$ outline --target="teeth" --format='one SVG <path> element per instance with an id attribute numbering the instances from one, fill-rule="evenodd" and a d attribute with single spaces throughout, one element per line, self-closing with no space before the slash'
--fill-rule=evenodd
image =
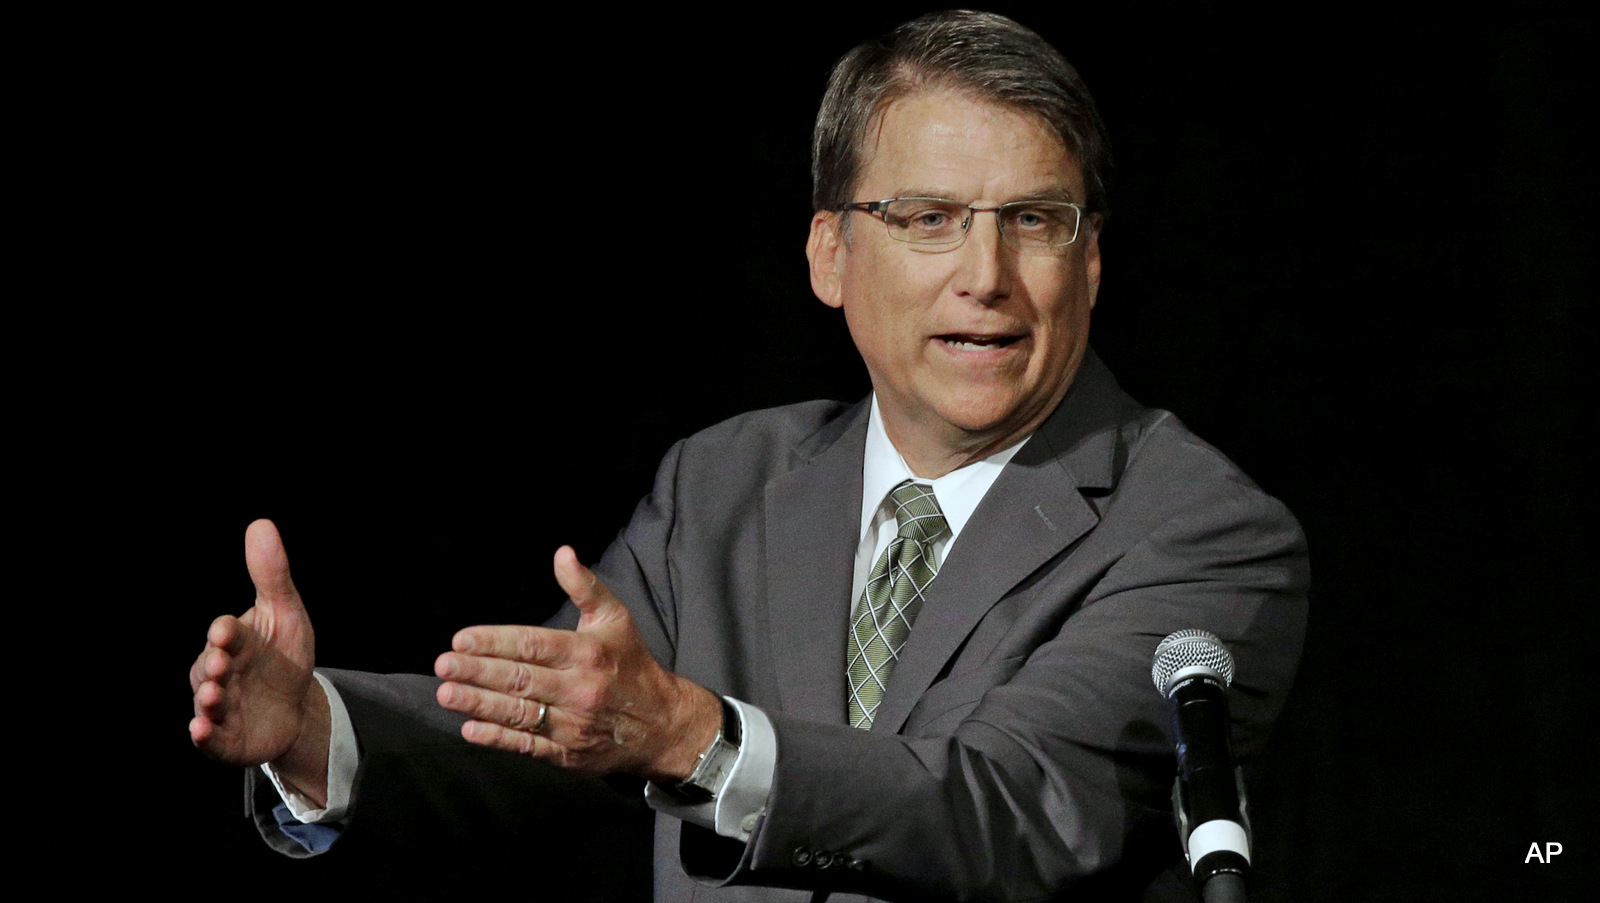
<path id="1" fill-rule="evenodd" d="M 962 350 L 981 350 L 994 346 L 997 340 L 989 340 L 975 341 L 951 339 L 946 339 L 946 342 L 953 347 Z"/>

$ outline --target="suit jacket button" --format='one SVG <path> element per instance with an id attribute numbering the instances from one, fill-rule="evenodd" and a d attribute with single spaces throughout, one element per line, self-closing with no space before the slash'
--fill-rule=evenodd
<path id="1" fill-rule="evenodd" d="M 805 867 L 811 864 L 813 860 L 813 853 L 807 848 L 802 846 L 795 848 L 790 859 L 796 867 Z"/>
<path id="2" fill-rule="evenodd" d="M 836 862 L 835 854 L 829 851 L 823 850 L 819 850 L 814 855 L 814 866 L 820 869 L 826 869 L 832 867 Z"/>

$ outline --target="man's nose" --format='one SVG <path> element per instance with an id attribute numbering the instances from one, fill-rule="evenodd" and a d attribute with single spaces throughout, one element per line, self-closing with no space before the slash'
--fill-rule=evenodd
<path id="1" fill-rule="evenodd" d="M 990 304 L 1009 296 L 1013 272 L 1014 254 L 1004 242 L 1000 230 L 998 210 L 980 209 L 969 212 L 970 219 L 963 244 L 956 252 L 959 256 L 958 270 L 954 287 L 958 293 L 984 304 Z"/>

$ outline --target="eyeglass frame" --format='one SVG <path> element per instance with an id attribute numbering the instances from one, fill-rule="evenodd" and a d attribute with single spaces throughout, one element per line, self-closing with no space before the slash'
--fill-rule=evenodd
<path id="1" fill-rule="evenodd" d="M 1075 208 L 1077 215 L 1073 237 L 1068 241 L 1060 244 L 1032 246 L 1052 251 L 1072 246 L 1079 235 L 1088 206 L 1082 203 L 1045 198 L 1025 199 L 1007 202 L 995 207 L 981 207 L 962 203 L 953 199 L 928 196 L 904 196 L 872 201 L 851 202 L 836 208 L 836 212 L 844 213 L 854 211 L 872 215 L 884 223 L 887 232 L 892 239 L 919 249 L 924 253 L 941 253 L 959 248 L 965 241 L 977 212 L 992 212 L 996 214 L 997 229 L 1004 243 L 1015 250 L 1024 251 L 1030 250 L 1014 241 L 1004 226 L 1000 214 L 1004 209 L 1033 204 L 1047 203 Z M 915 200 L 940 202 L 968 209 L 968 215 L 962 222 L 960 237 L 948 242 L 918 242 L 896 236 L 884 215 L 886 205 L 899 201 L 917 201 Z"/>

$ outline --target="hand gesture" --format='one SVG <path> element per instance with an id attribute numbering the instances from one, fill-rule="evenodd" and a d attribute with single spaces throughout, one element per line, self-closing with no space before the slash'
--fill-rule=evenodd
<path id="1" fill-rule="evenodd" d="M 709 691 L 660 667 L 639 634 L 625 605 L 588 569 L 580 564 L 570 546 L 557 551 L 554 566 L 557 580 L 582 613 L 575 631 L 523 626 L 478 626 L 457 632 L 451 648 L 436 660 L 436 674 L 446 682 L 437 691 L 440 705 L 471 717 L 461 731 L 469 742 L 524 753 L 585 774 L 628 772 L 664 782 L 685 779 L 721 724 L 721 705 Z"/>
<path id="2" fill-rule="evenodd" d="M 188 726 L 193 743 L 209 755 L 229 764 L 250 766 L 268 762 L 282 763 L 281 774 L 309 796 L 320 797 L 326 770 L 328 703 L 312 676 L 314 639 L 311 622 L 291 579 L 287 557 L 275 526 L 268 520 L 257 520 L 248 527 L 245 541 L 247 566 L 256 590 L 255 604 L 242 616 L 223 615 L 215 620 L 208 629 L 206 645 L 190 669 L 195 715 Z"/>

